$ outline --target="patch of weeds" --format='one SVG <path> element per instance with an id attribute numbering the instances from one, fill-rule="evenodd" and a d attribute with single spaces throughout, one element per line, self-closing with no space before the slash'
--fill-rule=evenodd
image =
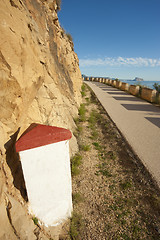
<path id="1" fill-rule="evenodd" d="M 79 168 L 77 166 L 73 165 L 72 164 L 71 171 L 72 176 L 77 176 L 80 172 Z"/>
<path id="2" fill-rule="evenodd" d="M 74 136 L 77 137 L 83 132 L 83 127 L 81 125 L 77 125 L 77 127 L 74 133 Z"/>
<path id="3" fill-rule="evenodd" d="M 107 159 L 106 158 L 105 152 L 104 152 L 100 149 L 99 150 L 98 148 L 99 152 L 98 154 L 99 160 L 103 161 Z"/>
<path id="4" fill-rule="evenodd" d="M 82 97 L 85 97 L 86 95 L 86 93 L 82 91 L 81 92 Z"/>
<path id="5" fill-rule="evenodd" d="M 124 202 L 126 206 L 130 207 L 136 205 L 137 206 L 138 205 L 138 201 L 134 199 L 129 198 L 125 198 L 127 199 L 124 199 Z"/>
<path id="6" fill-rule="evenodd" d="M 123 219 L 120 221 L 121 225 L 126 225 L 127 223 L 128 222 L 124 219 Z"/>
<path id="7" fill-rule="evenodd" d="M 128 215 L 128 212 L 124 211 L 120 213 L 118 213 L 116 217 L 118 218 L 116 219 L 119 219 L 123 218 L 123 217 Z"/>
<path id="8" fill-rule="evenodd" d="M 77 213 L 73 212 L 71 220 L 70 229 L 70 236 L 72 240 L 80 240 L 81 238 L 80 236 L 83 229 L 83 223 L 82 216 Z"/>
<path id="9" fill-rule="evenodd" d="M 147 202 L 152 204 L 152 205 L 159 213 L 160 209 L 160 197 L 156 195 L 151 193 L 152 194 L 149 194 L 145 196 L 144 197 Z"/>
<path id="10" fill-rule="evenodd" d="M 117 215 L 118 217 L 119 215 L 119 219 L 122 215 L 124 216 L 125 215 L 126 216 L 130 213 L 128 211 L 124 211 L 125 206 L 124 201 L 123 203 L 123 199 L 120 198 L 122 197 L 119 198 L 115 200 L 117 201 L 113 202 L 114 203 L 110 205 L 109 208 L 115 211 L 118 210 L 119 211 L 123 211 L 124 212 L 118 212 Z"/>
<path id="11" fill-rule="evenodd" d="M 112 175 L 107 169 L 103 169 L 98 171 L 101 173 L 102 173 L 102 175 L 107 177 L 111 177 Z"/>
<path id="12" fill-rule="evenodd" d="M 38 225 L 38 218 L 34 217 L 32 219 L 35 225 Z"/>
<path id="13" fill-rule="evenodd" d="M 77 126 L 77 130 L 80 134 L 83 130 L 83 127 L 79 125 Z"/>
<path id="14" fill-rule="evenodd" d="M 101 175 L 100 174 L 99 171 L 96 171 L 95 174 L 97 176 Z"/>
<path id="15" fill-rule="evenodd" d="M 130 232 L 131 232 L 133 237 L 135 238 L 133 239 L 139 239 L 140 233 L 142 235 L 144 230 L 145 230 L 144 228 L 142 232 L 142 228 L 140 225 L 139 226 L 137 221 L 135 221 L 131 223 Z"/>
<path id="16" fill-rule="evenodd" d="M 109 130 L 108 128 L 107 135 L 108 133 L 108 138 L 111 140 L 115 140 L 117 137 L 117 135 L 112 128 L 113 128 L 112 126 Z"/>
<path id="17" fill-rule="evenodd" d="M 99 172 L 104 176 L 107 177 L 111 177 L 112 175 L 108 169 L 107 168 L 107 164 L 105 163 L 103 163 L 99 165 L 99 170 L 100 168 Z"/>
<path id="18" fill-rule="evenodd" d="M 125 233 L 124 233 L 120 235 L 123 240 L 133 240 Z"/>
<path id="19" fill-rule="evenodd" d="M 94 142 L 92 143 L 95 147 L 99 147 L 99 143 L 98 142 Z"/>
<path id="20" fill-rule="evenodd" d="M 106 130 L 108 130 L 109 126 L 107 122 L 106 124 L 104 124 L 105 131 Z"/>
<path id="21" fill-rule="evenodd" d="M 80 121 L 79 118 L 74 118 L 74 121 L 76 125 L 78 125 Z"/>
<path id="22" fill-rule="evenodd" d="M 141 230 L 140 226 L 136 225 L 132 226 L 132 229 L 133 235 L 137 235 Z"/>
<path id="23" fill-rule="evenodd" d="M 122 190 L 126 190 L 132 187 L 133 186 L 131 182 L 130 181 L 126 181 L 122 183 L 120 183 L 120 186 Z"/>
<path id="24" fill-rule="evenodd" d="M 80 165 L 82 161 L 82 156 L 78 154 L 76 154 L 71 160 L 71 170 L 72 176 L 75 176 L 79 174 L 80 170 L 78 168 Z"/>
<path id="25" fill-rule="evenodd" d="M 126 198 L 125 198 L 120 197 L 116 199 L 116 203 L 121 211 L 122 209 L 123 211 L 124 207 L 129 207 L 130 209 L 131 205 L 128 204 L 127 206 L 126 202 Z M 130 213 L 128 209 L 125 214 L 128 215 Z"/>
<path id="26" fill-rule="evenodd" d="M 116 158 L 116 154 L 112 151 L 110 151 L 106 153 L 106 157 L 108 157 L 113 160 L 117 159 Z"/>
<path id="27" fill-rule="evenodd" d="M 91 143 L 95 146 L 96 150 L 99 150 L 99 152 L 102 148 L 102 146 L 97 142 L 95 142 Z"/>
<path id="28" fill-rule="evenodd" d="M 90 114 L 90 116 L 88 120 L 89 123 L 95 125 L 97 121 L 96 117 L 97 111 L 93 110 L 92 111 Z"/>
<path id="29" fill-rule="evenodd" d="M 82 122 L 86 121 L 86 111 L 85 104 L 81 104 L 79 110 L 79 120 Z"/>
<path id="30" fill-rule="evenodd" d="M 69 41 L 73 42 L 73 40 L 72 36 L 68 31 L 66 34 L 69 40 Z"/>
<path id="31" fill-rule="evenodd" d="M 99 135 L 97 131 L 95 130 L 91 132 L 91 137 L 89 137 L 93 140 L 96 140 L 97 139 Z"/>
<path id="32" fill-rule="evenodd" d="M 114 211 L 117 211 L 119 209 L 117 204 L 113 204 L 109 206 L 110 209 Z"/>
<path id="33" fill-rule="evenodd" d="M 90 149 L 90 145 L 81 145 L 80 148 L 80 150 L 85 151 L 89 151 Z"/>
<path id="34" fill-rule="evenodd" d="M 81 89 L 83 91 L 87 90 L 86 89 L 86 85 L 84 84 L 82 84 Z"/>
<path id="35" fill-rule="evenodd" d="M 90 102 L 90 100 L 87 96 L 85 99 L 87 104 L 91 103 Z"/>
<path id="36" fill-rule="evenodd" d="M 107 232 L 112 228 L 110 224 L 105 224 L 104 228 L 104 232 Z"/>
<path id="37" fill-rule="evenodd" d="M 56 0 L 57 7 L 57 11 L 60 11 L 61 9 L 61 0 Z"/>
<path id="38" fill-rule="evenodd" d="M 111 184 L 113 185 L 109 185 L 109 188 L 111 192 L 115 191 L 116 187 L 115 184 Z"/>
<path id="39" fill-rule="evenodd" d="M 79 193 L 78 192 L 73 194 L 72 195 L 73 203 L 76 204 L 82 202 L 84 200 L 83 196 Z"/>
<path id="40" fill-rule="evenodd" d="M 86 87 L 84 83 L 81 87 L 81 93 L 82 97 L 86 96 L 86 91 L 85 93 Z"/>

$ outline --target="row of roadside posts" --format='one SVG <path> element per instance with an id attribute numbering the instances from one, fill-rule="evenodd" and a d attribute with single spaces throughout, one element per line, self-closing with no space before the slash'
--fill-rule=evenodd
<path id="1" fill-rule="evenodd" d="M 89 77 L 83 77 L 84 82 L 85 81 L 98 82 L 103 83 L 110 86 L 114 87 L 123 91 L 125 91 L 135 96 L 137 96 L 151 103 L 160 103 L 160 95 L 157 91 L 146 87 L 142 87 L 139 85 L 129 85 L 128 83 L 119 81 L 120 80 L 114 80 L 107 78 Z"/>

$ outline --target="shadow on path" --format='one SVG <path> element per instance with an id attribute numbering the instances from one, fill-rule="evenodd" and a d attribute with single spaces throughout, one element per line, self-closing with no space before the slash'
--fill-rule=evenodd
<path id="1" fill-rule="evenodd" d="M 160 128 L 160 118 L 157 118 L 147 117 L 145 118 L 153 124 Z"/>
<path id="2" fill-rule="evenodd" d="M 126 92 L 119 89 L 114 88 L 111 86 L 105 85 L 101 83 L 97 82 L 94 82 L 94 84 L 105 92 L 112 96 L 112 97 L 120 103 L 123 107 L 129 111 L 136 111 L 145 113 L 145 115 L 155 115 L 158 117 L 152 117 L 144 116 L 145 119 L 149 121 L 153 124 L 159 128 L 160 128 L 160 108 L 155 106 L 150 103 L 149 103 L 144 100 L 130 94 Z M 122 104 L 121 101 L 126 101 L 131 103 Z M 120 95 L 122 96 L 117 96 Z"/>
<path id="3" fill-rule="evenodd" d="M 120 104 L 128 110 L 137 111 L 139 111 L 152 112 L 157 114 L 157 112 L 159 116 L 160 114 L 160 110 L 156 107 L 152 105 L 148 104 L 142 104 L 138 103 L 140 104 Z"/>

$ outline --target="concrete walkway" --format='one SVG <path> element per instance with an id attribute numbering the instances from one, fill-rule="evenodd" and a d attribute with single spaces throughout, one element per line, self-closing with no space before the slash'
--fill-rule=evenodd
<path id="1" fill-rule="evenodd" d="M 145 101 L 131 95 L 125 92 L 98 82 L 94 82 L 84 81 L 92 89 L 107 112 L 113 121 L 126 139 L 131 146 L 134 151 L 138 156 L 157 182 L 160 188 L 160 108 L 153 105 Z"/>

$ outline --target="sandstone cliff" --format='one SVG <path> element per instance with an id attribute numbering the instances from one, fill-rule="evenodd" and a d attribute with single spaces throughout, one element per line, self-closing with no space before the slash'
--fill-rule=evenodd
<path id="1" fill-rule="evenodd" d="M 44 235 L 39 228 L 37 229 L 28 215 L 25 200 L 25 188 L 22 175 L 20 163 L 16 161 L 16 154 L 14 150 L 14 143 L 24 130 L 33 122 L 52 125 L 67 128 L 73 131 L 75 127 L 73 118 L 77 116 L 79 106 L 81 99 L 80 91 L 82 82 L 78 58 L 73 49 L 73 43 L 68 38 L 64 31 L 60 26 L 57 15 L 57 10 L 59 7 L 57 0 L 0 0 L 0 31 L 1 35 L 0 42 L 0 154 L 1 158 L 0 169 L 0 223 L 1 227 L 0 234 L 0 239 L 47 239 L 51 237 L 51 232 Z M 71 153 L 73 154 L 77 149 L 76 140 L 73 135 L 71 143 Z"/>

